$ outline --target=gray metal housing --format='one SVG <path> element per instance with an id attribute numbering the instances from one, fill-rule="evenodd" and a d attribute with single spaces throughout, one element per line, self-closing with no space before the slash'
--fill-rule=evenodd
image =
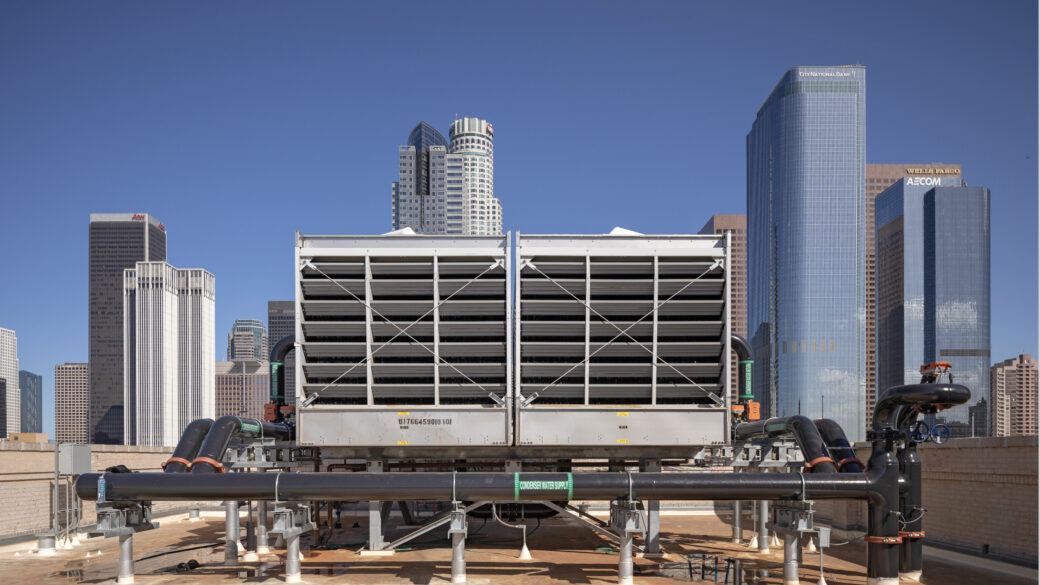
<path id="1" fill-rule="evenodd" d="M 728 236 L 612 234 L 608 235 L 516 235 L 517 274 L 515 280 L 515 350 L 516 440 L 518 446 L 662 446 L 722 444 L 728 442 L 729 308 Z"/>
<path id="2" fill-rule="evenodd" d="M 650 235 L 516 236 L 517 274 L 511 271 L 510 238 L 401 235 L 367 236 L 296 236 L 297 417 L 299 444 L 349 449 L 350 455 L 442 456 L 495 456 L 514 458 L 554 451 L 594 455 L 590 448 L 617 453 L 679 455 L 728 442 L 729 318 L 728 236 Z"/>
<path id="3" fill-rule="evenodd" d="M 412 446 L 420 447 L 509 445 L 512 441 L 510 322 L 509 255 L 508 236 L 474 237 L 397 235 L 375 236 L 296 236 L 297 409 L 299 443 L 305 445 L 367 447 Z"/>

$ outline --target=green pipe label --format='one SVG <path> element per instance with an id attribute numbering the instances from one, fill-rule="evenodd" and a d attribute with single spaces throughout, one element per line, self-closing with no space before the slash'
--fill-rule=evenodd
<path id="1" fill-rule="evenodd" d="M 573 499 L 573 477 L 572 473 L 567 473 L 567 480 L 521 480 L 518 473 L 514 473 L 514 500 L 520 500 L 520 493 L 523 491 L 562 491 L 566 490 L 568 500 Z"/>
<path id="2" fill-rule="evenodd" d="M 240 421 L 241 426 L 241 430 L 245 432 L 250 432 L 255 434 L 259 434 L 261 428 L 259 424 Z"/>

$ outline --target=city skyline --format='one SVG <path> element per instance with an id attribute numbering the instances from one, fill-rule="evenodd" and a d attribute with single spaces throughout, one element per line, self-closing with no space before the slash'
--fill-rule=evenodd
<path id="1" fill-rule="evenodd" d="M 740 10 L 669 6 L 645 23 L 633 21 L 634 9 L 606 7 L 593 27 L 577 7 L 564 7 L 554 22 L 539 22 L 507 7 L 463 16 L 468 23 L 485 16 L 501 22 L 496 45 L 475 55 L 472 83 L 430 68 L 421 98 L 394 68 L 415 61 L 410 51 L 391 46 L 370 65 L 357 58 L 375 38 L 364 29 L 342 34 L 353 8 L 327 8 L 326 18 L 259 9 L 245 16 L 218 7 L 206 22 L 194 22 L 163 6 L 135 6 L 117 14 L 82 5 L 62 11 L 26 6 L 3 7 L 0 47 L 26 57 L 0 66 L 0 76 L 12 90 L 2 99 L 20 116 L 0 121 L 2 134 L 16 138 L 0 145 L 9 212 L 0 217 L 0 248 L 17 251 L 32 241 L 34 257 L 64 276 L 59 287 L 7 287 L 0 295 L 0 326 L 18 331 L 21 368 L 45 374 L 44 398 L 53 413 L 52 370 L 57 363 L 87 361 L 86 218 L 89 213 L 148 211 L 169 225 L 172 265 L 205 266 L 222 280 L 216 328 L 226 332 L 236 317 L 263 314 L 268 299 L 292 298 L 292 233 L 382 233 L 387 225 L 386 183 L 394 176 L 402 131 L 419 120 L 450 120 L 456 112 L 493 121 L 498 141 L 495 181 L 507 204 L 504 229 L 532 233 L 602 233 L 617 224 L 647 233 L 692 233 L 714 214 L 744 214 L 744 137 L 762 100 L 783 71 L 798 64 L 863 63 L 869 70 L 866 162 L 941 161 L 963 163 L 972 184 L 987 185 L 993 194 L 993 362 L 1036 351 L 1036 6 L 971 6 L 935 11 L 937 4 L 890 7 L 815 6 L 812 11 L 760 4 L 753 22 Z M 986 83 L 966 84 L 956 100 L 935 84 L 926 84 L 907 61 L 931 63 L 930 74 L 953 79 L 986 66 Z M 311 31 L 306 42 L 273 60 L 265 43 L 289 20 Z M 897 20 L 933 22 L 896 49 L 877 41 L 876 30 Z M 983 42 L 969 50 L 938 30 L 969 27 Z M 458 26 L 452 19 L 419 9 L 405 18 L 434 27 Z M 174 82 L 149 64 L 170 59 L 188 73 Z M 5 274 L 14 274 L 23 258 L 8 253 L 0 261 Z M 532 29 L 544 39 L 535 50 L 517 50 Z M 450 62 L 452 48 L 433 47 L 432 61 Z M 172 30 L 188 31 L 199 43 L 185 48 Z M 226 27 L 243 27 L 240 42 L 227 42 Z M 349 80 L 329 79 L 328 69 L 350 69 Z M 245 234 L 225 227 L 228 221 L 257 227 Z M 720 34 L 734 26 L 746 32 L 738 41 Z M 582 47 L 571 43 L 575 30 L 584 33 Z M 272 62 L 270 70 L 239 65 Z M 995 94 L 1002 96 L 1001 108 L 989 108 Z M 708 79 L 726 80 L 704 91 Z M 299 84 L 279 82 L 292 74 Z M 541 66 L 553 54 L 554 68 Z"/>

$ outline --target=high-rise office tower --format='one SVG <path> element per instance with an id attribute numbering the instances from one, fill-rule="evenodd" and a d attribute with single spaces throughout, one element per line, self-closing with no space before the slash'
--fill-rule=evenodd
<path id="1" fill-rule="evenodd" d="M 268 333 L 262 321 L 250 319 L 239 319 L 234 322 L 228 337 L 227 356 L 228 360 L 265 360 L 268 356 Z"/>
<path id="2" fill-rule="evenodd" d="M 89 230 L 89 332 L 88 347 L 90 407 L 90 434 L 94 443 L 120 444 L 124 439 L 124 373 L 123 272 L 140 261 L 166 261 L 166 230 L 163 224 L 148 214 L 91 214 Z"/>
<path id="3" fill-rule="evenodd" d="M 462 225 L 463 233 L 467 235 L 498 235 L 502 233 L 502 209 L 500 201 L 494 194 L 494 133 L 492 125 L 485 120 L 476 118 L 462 118 L 454 121 L 449 130 L 449 153 L 462 156 L 463 186 Z"/>
<path id="4" fill-rule="evenodd" d="M 857 66 L 839 67 L 796 67 L 787 71 L 760 108 L 747 139 L 748 279 L 748 332 L 753 353 L 755 393 L 770 415 L 822 416 L 836 420 L 854 442 L 865 438 L 864 417 L 865 310 L 864 231 L 865 68 Z"/>
<path id="5" fill-rule="evenodd" d="M 392 224 L 394 230 L 412 228 L 416 233 L 433 234 L 448 233 L 446 211 L 446 163 L 447 141 L 439 132 L 423 120 L 413 128 L 408 137 L 407 144 L 399 147 L 399 181 L 392 183 Z M 461 210 L 459 216 L 453 225 L 461 225 Z M 461 199 L 457 202 L 461 207 Z"/>
<path id="6" fill-rule="evenodd" d="M 865 254 L 866 344 L 865 378 L 866 382 L 866 408 L 865 419 L 868 429 L 872 419 L 878 392 L 887 388 L 878 386 L 877 379 L 876 285 L 875 200 L 880 193 L 904 178 L 930 176 L 961 177 L 961 165 L 935 163 L 926 165 L 916 164 L 866 164 L 865 185 L 865 215 L 866 221 Z"/>
<path id="7" fill-rule="evenodd" d="M 19 370 L 19 382 L 21 406 L 21 432 L 28 433 L 43 433 L 42 416 L 42 377 L 37 374 L 23 370 Z"/>
<path id="8" fill-rule="evenodd" d="M 232 361 L 217 362 L 215 370 L 216 416 L 229 415 L 262 419 L 264 406 L 269 400 L 269 362 L 253 360 L 236 360 Z"/>
<path id="9" fill-rule="evenodd" d="M 991 435 L 999 436 L 1038 435 L 1037 409 L 1038 405 L 1038 361 L 1028 354 L 1023 354 L 993 365 L 990 372 L 991 380 Z"/>
<path id="10" fill-rule="evenodd" d="M 295 335 L 295 307 L 293 301 L 268 301 L 268 324 L 269 338 L 271 347 L 278 343 L 284 336 Z M 288 353 L 283 365 L 285 373 L 285 403 L 289 405 L 295 405 L 295 350 Z"/>
<path id="11" fill-rule="evenodd" d="M 125 320 L 125 443 L 131 445 L 175 445 L 186 424 L 198 418 L 214 416 L 215 406 L 214 373 L 214 314 L 215 282 L 213 274 L 201 269 L 177 269 L 164 262 L 138 262 L 135 267 L 124 272 Z"/>
<path id="12" fill-rule="evenodd" d="M 989 404 L 990 305 L 989 189 L 964 186 L 959 177 L 939 176 L 903 178 L 876 199 L 878 387 L 920 382 L 920 366 L 932 362 L 950 362 L 955 381 L 968 387 L 973 394 L 968 404 L 926 416 L 926 420 L 946 422 L 955 436 L 986 435 L 987 417 L 972 416 L 982 411 L 977 406 L 982 400 Z"/>
<path id="13" fill-rule="evenodd" d="M 747 252 L 746 248 L 747 238 L 746 227 L 747 215 L 713 215 L 698 233 L 721 235 L 729 233 L 731 250 L 729 273 L 730 277 L 730 310 L 731 332 L 747 339 Z M 739 390 L 738 381 L 739 371 L 735 352 L 731 352 L 731 374 L 730 379 L 731 397 L 736 404 Z"/>
<path id="14" fill-rule="evenodd" d="M 421 234 L 476 235 L 497 235 L 501 233 L 501 203 L 494 196 L 493 147 L 493 127 L 483 119 L 463 118 L 455 121 L 450 130 L 450 144 L 429 124 L 421 121 L 410 133 L 407 145 L 399 146 L 399 180 L 392 184 L 392 224 L 394 230 L 409 228 Z"/>
<path id="15" fill-rule="evenodd" d="M 87 363 L 67 363 L 55 366 L 54 376 L 55 382 L 55 441 L 62 442 L 88 443 L 90 439 L 89 428 L 89 380 Z"/>
<path id="16" fill-rule="evenodd" d="M 21 425 L 21 400 L 19 388 L 19 364 L 17 348 L 17 337 L 15 331 L 8 329 L 0 328 L 0 378 L 3 382 L 2 394 L 0 392 L 0 438 L 6 439 L 9 434 L 19 432 Z"/>

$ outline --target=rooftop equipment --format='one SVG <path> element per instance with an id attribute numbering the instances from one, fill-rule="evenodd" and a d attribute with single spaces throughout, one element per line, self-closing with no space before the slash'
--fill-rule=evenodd
<path id="1" fill-rule="evenodd" d="M 297 326 L 298 442 L 302 445 L 366 447 L 409 446 L 476 446 L 509 445 L 512 439 L 510 386 L 509 253 L 507 237 L 420 236 L 403 234 L 379 236 L 297 236 L 296 315 Z"/>
<path id="2" fill-rule="evenodd" d="M 647 235 L 617 229 L 609 235 L 516 235 L 517 260 L 515 329 L 517 360 L 515 379 L 517 418 L 516 441 L 519 446 L 594 446 L 598 447 L 701 446 L 728 442 L 729 308 L 728 237 Z"/>

